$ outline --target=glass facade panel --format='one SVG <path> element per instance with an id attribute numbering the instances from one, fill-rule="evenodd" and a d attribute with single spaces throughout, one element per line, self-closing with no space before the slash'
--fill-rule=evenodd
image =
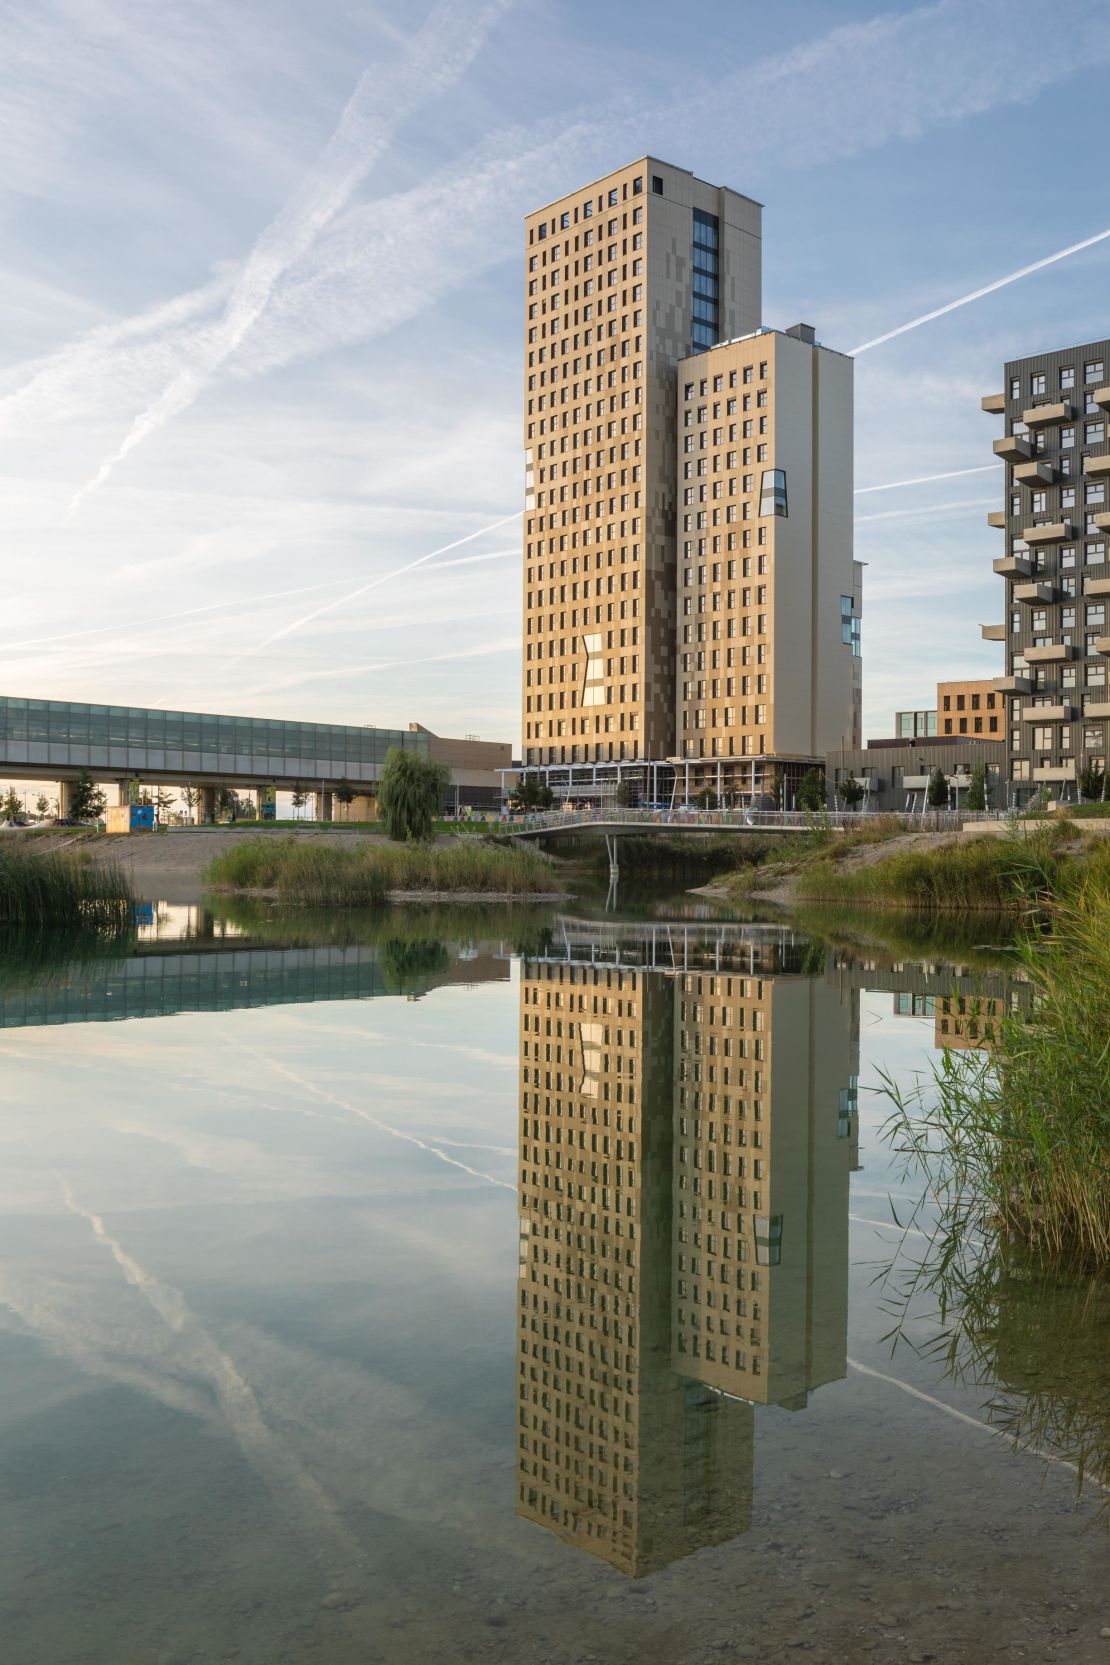
<path id="1" fill-rule="evenodd" d="M 0 765 L 5 764 L 7 745 L 33 743 L 44 746 L 80 748 L 68 758 L 71 765 L 87 764 L 101 768 L 142 768 L 132 754 L 125 761 L 119 753 L 152 752 L 148 768 L 177 767 L 164 758 L 167 752 L 268 760 L 259 770 L 268 775 L 307 776 L 318 764 L 329 778 L 344 772 L 355 780 L 377 776 L 391 746 L 427 752 L 428 736 L 416 732 L 349 725 L 284 722 L 280 720 L 0 697 Z M 182 769 L 201 767 L 183 760 Z M 109 762 L 108 747 L 116 754 Z"/>

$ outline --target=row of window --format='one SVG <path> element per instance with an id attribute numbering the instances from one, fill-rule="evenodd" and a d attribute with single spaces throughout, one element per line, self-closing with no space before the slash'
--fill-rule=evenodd
<path id="1" fill-rule="evenodd" d="M 1088 385 L 1102 384 L 1105 377 L 1105 362 L 1101 359 L 1083 362 L 1083 382 Z M 1041 397 L 1047 395 L 1047 372 L 1030 372 L 1028 380 L 1028 392 L 1030 397 Z M 1066 392 L 1076 387 L 1076 366 L 1066 366 L 1061 368 L 1059 379 L 1059 392 Z M 1012 377 L 1010 384 L 1010 399 L 1017 400 L 1023 397 L 1020 377 Z"/>

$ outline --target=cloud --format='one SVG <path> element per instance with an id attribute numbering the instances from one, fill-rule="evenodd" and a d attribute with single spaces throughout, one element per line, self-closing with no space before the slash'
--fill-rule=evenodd
<path id="1" fill-rule="evenodd" d="M 840 27 L 800 47 L 695 87 L 674 106 L 649 109 L 630 99 L 572 112 L 527 129 L 503 129 L 431 180 L 341 212 L 375 156 L 422 94 L 402 73 L 388 90 L 399 106 L 387 117 L 364 112 L 357 92 L 321 165 L 262 237 L 240 271 L 222 319 L 198 330 L 190 320 L 121 341 L 116 370 L 91 365 L 83 343 L 75 343 L 48 365 L 38 364 L 8 409 L 14 418 L 22 398 L 45 390 L 63 411 L 75 400 L 117 397 L 107 383 L 147 392 L 127 435 L 92 480 L 187 404 L 216 376 L 250 377 L 390 331 L 517 249 L 519 214 L 624 156 L 637 153 L 655 132 L 699 159 L 710 149 L 716 171 L 733 173 L 737 154 L 753 172 L 826 163 L 1022 101 L 1077 72 L 1110 62 L 1110 16 L 1091 0 L 1062 0 L 1047 36 L 1032 0 L 943 0 Z M 465 14 L 432 90 L 471 61 L 488 13 Z"/>
<path id="2" fill-rule="evenodd" d="M 315 169 L 256 241 L 231 291 L 222 319 L 214 329 L 199 332 L 192 361 L 182 367 L 152 404 L 140 413 L 119 448 L 74 495 L 69 512 L 107 480 L 113 468 L 155 431 L 188 408 L 225 363 L 235 355 L 263 315 L 281 278 L 311 247 L 387 149 L 396 133 L 422 106 L 452 85 L 473 62 L 490 27 L 514 0 L 487 0 L 476 8 L 457 0 L 441 0 L 398 63 L 384 73 L 378 64 L 364 72 Z"/>

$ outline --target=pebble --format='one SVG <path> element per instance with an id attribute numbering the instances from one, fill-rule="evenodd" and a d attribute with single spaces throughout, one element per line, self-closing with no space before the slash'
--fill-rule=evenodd
<path id="1" fill-rule="evenodd" d="M 895 1615 L 887 1613 L 878 1615 L 878 1623 L 886 1627 L 897 1627 L 901 1620 Z"/>
<path id="2" fill-rule="evenodd" d="M 1103 1625 L 1099 1632 L 1100 1638 L 1110 1640 L 1110 1625 Z"/>
<path id="3" fill-rule="evenodd" d="M 846 1471 L 842 1471 L 835 1469 L 828 1471 L 828 1478 L 835 1480 L 840 1480 L 847 1477 Z"/>
<path id="4" fill-rule="evenodd" d="M 320 1605 L 323 1609 L 333 1611 L 345 1611 L 363 1604 L 362 1597 L 351 1592 L 343 1591 L 332 1591 L 321 1599 Z"/>

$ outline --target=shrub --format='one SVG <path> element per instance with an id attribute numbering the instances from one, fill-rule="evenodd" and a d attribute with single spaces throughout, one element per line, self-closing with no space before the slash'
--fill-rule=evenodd
<path id="1" fill-rule="evenodd" d="M 812 812 L 823 810 L 826 806 L 826 789 L 824 775 L 817 767 L 808 769 L 799 786 L 797 796 L 797 807 Z"/>

